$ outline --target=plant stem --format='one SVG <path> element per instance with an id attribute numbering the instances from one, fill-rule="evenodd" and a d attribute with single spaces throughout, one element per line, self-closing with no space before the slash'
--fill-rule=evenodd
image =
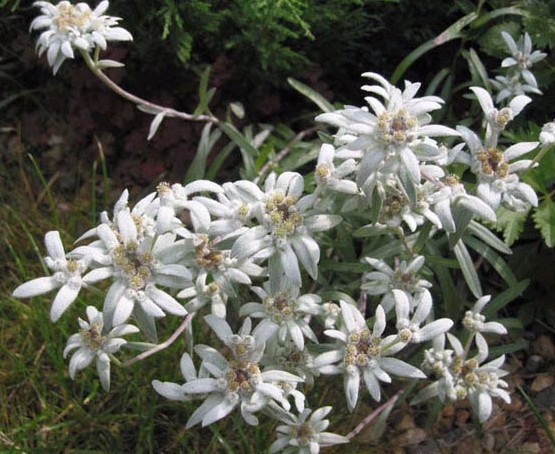
<path id="1" fill-rule="evenodd" d="M 174 117 L 189 121 L 194 121 L 218 123 L 219 119 L 210 115 L 194 115 L 178 111 L 174 109 L 158 105 L 136 96 L 126 91 L 105 75 L 94 60 L 93 60 L 88 52 L 82 51 L 81 53 L 89 69 L 110 89 L 120 96 L 140 106 L 146 107 L 156 113 L 164 112 L 166 117 Z"/>
<path id="2" fill-rule="evenodd" d="M 158 352 L 170 346 L 179 336 L 187 327 L 191 322 L 195 314 L 194 313 L 187 315 L 187 316 L 173 334 L 164 342 L 151 349 L 146 351 L 131 359 L 123 363 L 122 362 L 122 367 L 128 367 L 137 362 L 141 361 Z"/>
<path id="3" fill-rule="evenodd" d="M 257 184 L 264 175 L 266 173 L 274 166 L 287 156 L 291 151 L 291 146 L 295 143 L 303 139 L 306 135 L 310 135 L 321 128 L 319 126 L 315 126 L 300 132 L 288 143 L 286 147 L 279 152 L 274 158 L 269 161 L 260 169 L 258 177 L 253 181 Z"/>
<path id="4" fill-rule="evenodd" d="M 361 421 L 346 437 L 349 439 L 353 438 L 364 429 L 365 425 L 366 426 L 382 413 L 386 409 L 394 405 L 404 390 L 400 390 L 386 402 L 375 410 Z"/>

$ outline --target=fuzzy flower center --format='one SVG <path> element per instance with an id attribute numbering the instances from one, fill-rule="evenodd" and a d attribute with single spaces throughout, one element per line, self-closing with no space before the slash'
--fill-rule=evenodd
<path id="1" fill-rule="evenodd" d="M 371 359 L 380 355 L 381 351 L 380 345 L 381 339 L 372 337 L 370 331 L 367 329 L 363 329 L 356 332 L 351 333 L 348 338 L 348 342 L 345 355 L 344 362 L 346 366 L 352 365 L 359 366 L 364 366 L 368 365 Z"/>
<path id="2" fill-rule="evenodd" d="M 209 237 L 206 235 L 199 235 L 198 238 L 200 240 L 199 244 L 195 248 L 195 254 L 196 260 L 199 266 L 209 269 L 218 266 L 222 264 L 224 260 L 224 254 L 220 251 L 214 249 L 214 242 L 209 240 Z"/>
<path id="3" fill-rule="evenodd" d="M 91 10 L 80 11 L 68 2 L 61 2 L 58 6 L 58 16 L 53 21 L 58 30 L 64 33 L 66 33 L 72 29 L 85 27 L 90 22 L 91 14 Z"/>
<path id="4" fill-rule="evenodd" d="M 271 316 L 273 321 L 279 323 L 286 319 L 290 318 L 294 315 L 297 305 L 295 300 L 289 298 L 283 294 L 279 294 L 274 296 L 270 296 L 264 300 L 264 305 L 267 313 Z"/>
<path id="5" fill-rule="evenodd" d="M 279 238 L 284 238 L 294 233 L 298 226 L 302 225 L 303 217 L 299 212 L 296 205 L 297 199 L 292 196 L 286 196 L 281 193 L 275 193 L 270 196 L 266 203 L 265 210 L 272 226 L 272 230 L 274 235 Z"/>
<path id="6" fill-rule="evenodd" d="M 518 66 L 522 69 L 527 69 L 530 63 L 529 59 L 527 55 L 520 51 L 518 51 L 514 58 L 517 62 Z"/>
<path id="7" fill-rule="evenodd" d="M 89 329 L 82 329 L 80 333 L 83 342 L 90 350 L 95 351 L 101 349 L 106 339 L 101 333 L 102 331 L 102 325 L 98 322 L 93 322 Z"/>
<path id="8" fill-rule="evenodd" d="M 501 178 L 505 178 L 508 174 L 509 164 L 504 159 L 503 153 L 494 147 L 489 147 L 491 148 L 484 149 L 477 154 L 477 158 L 481 165 L 481 171 L 485 174 Z"/>
<path id="9" fill-rule="evenodd" d="M 136 290 L 143 289 L 151 276 L 151 269 L 154 259 L 150 253 L 146 253 L 142 254 L 138 252 L 136 243 L 131 242 L 126 245 L 119 245 L 113 252 L 113 257 L 115 265 L 127 279 L 129 284 L 132 289 Z"/>
<path id="10" fill-rule="evenodd" d="M 316 166 L 315 173 L 315 177 L 320 180 L 327 180 L 331 175 L 331 169 L 329 165 L 327 164 L 319 164 Z"/>
<path id="11" fill-rule="evenodd" d="M 411 116 L 406 109 L 401 109 L 393 114 L 389 112 L 383 112 L 378 117 L 378 127 L 380 131 L 380 140 L 386 145 L 400 145 L 405 144 L 411 140 L 411 133 L 418 125 L 416 118 Z"/>
<path id="12" fill-rule="evenodd" d="M 401 211 L 407 204 L 407 200 L 401 195 L 394 195 L 388 194 L 385 199 L 381 208 L 378 221 L 385 224 L 389 220 L 394 219 L 398 217 Z"/>
<path id="13" fill-rule="evenodd" d="M 483 326 L 486 319 L 484 315 L 478 313 L 474 313 L 471 311 L 466 311 L 465 316 L 462 323 L 465 328 L 470 331 L 479 331 Z"/>
<path id="14" fill-rule="evenodd" d="M 309 444 L 312 440 L 312 438 L 316 432 L 313 427 L 309 422 L 304 422 L 295 428 L 293 435 L 293 438 L 296 438 L 301 446 L 305 446 Z"/>
<path id="15" fill-rule="evenodd" d="M 233 392 L 252 393 L 257 384 L 261 381 L 261 374 L 257 363 L 246 361 L 230 361 L 228 371 L 224 374 L 227 381 L 227 387 L 228 391 Z"/>

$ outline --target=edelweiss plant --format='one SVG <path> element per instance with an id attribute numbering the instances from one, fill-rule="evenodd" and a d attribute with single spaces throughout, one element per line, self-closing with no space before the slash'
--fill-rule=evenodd
<path id="1" fill-rule="evenodd" d="M 109 281 L 102 309 L 87 306 L 88 323 L 79 318 L 80 333 L 70 336 L 63 356 L 76 349 L 68 365 L 71 378 L 95 359 L 102 386 L 109 390 L 111 363 L 128 366 L 159 351 L 188 329 L 190 344 L 179 362 L 185 384 L 153 380 L 152 385 L 160 395 L 175 401 L 203 401 L 190 416 L 186 427 L 211 425 L 238 409 L 246 423 L 257 426 L 259 413 L 282 421 L 269 452 L 317 453 L 320 447 L 349 442 L 349 438 L 327 432 L 329 406 L 310 411 L 310 390 L 331 375 L 342 375 L 347 410 L 353 413 L 361 397 L 361 386 L 378 402 L 386 392 L 383 387 L 395 380 L 424 380 L 429 373 L 436 380 L 422 389 L 413 402 L 435 397 L 443 401 L 468 398 L 481 423 L 491 416 L 494 397 L 510 402 L 503 371 L 504 355 L 490 361 L 487 339 L 482 333 L 507 334 L 501 322 L 486 321 L 481 312 L 491 297 L 484 295 L 467 244 L 473 248 L 511 252 L 480 220 L 494 223 L 499 206 L 515 211 L 538 205 L 535 193 L 517 174 L 534 164 L 530 159 L 517 160 L 538 146 L 538 141 L 507 145 L 501 134 L 509 123 L 532 100 L 516 90 L 497 95 L 497 102 L 506 101 L 506 107 L 496 108 L 491 95 L 482 87 L 470 87 L 483 111 L 485 131 L 476 133 L 470 127 L 433 124 L 431 113 L 442 107 L 443 100 L 436 96 L 416 97 L 421 84 L 406 82 L 403 90 L 391 85 L 384 77 L 372 72 L 362 74 L 378 84 L 364 86 L 366 107 L 347 106 L 318 115 L 315 119 L 336 129 L 331 141 L 314 145 L 320 151 L 311 177 L 290 170 L 221 184 L 201 179 L 185 185 L 164 183 L 133 206 L 125 190 L 110 215 L 102 213 L 99 224 L 77 240 L 82 243 L 66 254 L 58 232 L 47 232 L 45 264 L 54 274 L 21 284 L 12 295 L 22 299 L 57 290 L 50 316 L 55 323 L 86 288 L 102 281 Z M 192 115 L 156 105 L 125 92 L 103 73 L 102 68 L 118 65 L 97 60 L 109 40 L 131 40 L 131 34 L 116 25 L 119 19 L 104 15 L 109 3 L 103 0 L 95 10 L 83 3 L 72 5 L 65 0 L 56 5 L 36 1 L 42 13 L 31 25 L 31 30 L 44 30 L 38 40 L 38 54 L 46 53 L 55 73 L 77 48 L 92 71 L 113 90 L 155 116 L 148 138 L 156 132 L 164 116 L 214 123 L 225 132 L 235 127 L 209 114 Z M 438 301 L 448 297 L 442 283 L 451 276 L 438 264 L 437 254 L 452 255 L 477 302 L 465 312 L 447 311 Z M 521 90 L 538 92 L 530 67 L 544 55 L 533 51 L 527 34 L 518 46 L 506 34 L 502 35 L 513 54 L 502 66 L 516 66 L 531 88 Z M 157 343 L 159 321 L 165 317 L 182 317 L 180 326 L 167 342 L 157 345 L 124 340 L 119 336 L 140 334 Z M 195 341 L 190 322 L 198 313 L 225 347 L 223 351 Z M 116 357 L 124 346 L 147 346 L 148 351 L 122 364 Z M 413 363 L 414 346 L 433 341 L 420 368 Z M 553 127 L 545 126 L 541 143 L 552 143 Z M 458 337 L 460 325 L 466 331 L 464 348 Z M 236 131 L 229 136 L 244 148 L 247 139 L 238 140 Z M 342 263 L 348 255 L 356 262 Z M 297 413 L 291 412 L 291 396 Z"/>

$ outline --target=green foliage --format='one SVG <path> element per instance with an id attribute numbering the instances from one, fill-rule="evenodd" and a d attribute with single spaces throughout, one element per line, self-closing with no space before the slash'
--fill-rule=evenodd
<path id="1" fill-rule="evenodd" d="M 555 247 L 555 205 L 550 198 L 545 198 L 535 211 L 533 216 L 536 226 L 540 231 L 548 247 Z"/>
<path id="2" fill-rule="evenodd" d="M 555 48 L 555 4 L 553 1 L 535 0 L 525 0 L 524 5 L 527 12 L 524 18 L 524 26 L 530 33 L 537 46 L 542 47 L 548 47 L 551 49 Z"/>
<path id="3" fill-rule="evenodd" d="M 494 227 L 498 232 L 502 232 L 505 243 L 511 247 L 520 236 L 524 229 L 525 222 L 528 217 L 528 212 L 514 212 L 501 207 L 497 211 L 497 222 Z"/>

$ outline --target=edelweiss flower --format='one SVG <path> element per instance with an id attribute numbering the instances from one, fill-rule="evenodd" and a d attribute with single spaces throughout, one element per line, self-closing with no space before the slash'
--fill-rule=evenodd
<path id="1" fill-rule="evenodd" d="M 455 219 L 453 215 L 453 210 L 457 207 L 461 207 L 475 215 L 492 222 L 496 221 L 496 215 L 493 209 L 486 203 L 478 197 L 467 194 L 465 187 L 460 181 L 458 175 L 448 175 L 433 183 L 426 182 L 424 185 L 435 186 L 436 190 L 427 197 L 427 201 L 431 206 L 431 208 L 440 220 L 440 224 L 443 229 L 448 232 L 456 232 Z"/>
<path id="2" fill-rule="evenodd" d="M 350 194 L 358 194 L 359 190 L 355 182 L 345 179 L 345 177 L 355 172 L 356 168 L 356 162 L 352 159 L 348 159 L 344 161 L 336 168 L 333 162 L 335 155 L 335 148 L 329 144 L 322 144 L 319 154 L 316 167 L 314 172 L 314 176 L 318 187 L 324 189 L 328 188 L 338 192 Z"/>
<path id="3" fill-rule="evenodd" d="M 261 324 L 274 325 L 277 329 L 276 335 L 280 342 L 284 343 L 288 338 L 292 339 L 299 350 L 304 350 L 304 337 L 316 343 L 317 339 L 308 322 L 307 316 L 322 314 L 321 304 L 322 300 L 317 294 L 305 294 L 298 297 L 299 289 L 295 288 L 288 291 L 281 291 L 268 293 L 261 287 L 251 287 L 252 291 L 256 293 L 263 302 L 262 304 L 253 302 L 242 305 L 240 311 L 240 316 L 249 316 L 255 318 L 262 318 Z"/>
<path id="4" fill-rule="evenodd" d="M 319 375 L 318 371 L 314 368 L 314 357 L 305 345 L 303 349 L 299 349 L 291 339 L 287 339 L 283 343 L 273 342 L 268 345 L 266 349 L 261 363 L 269 369 L 284 370 L 302 378 L 307 387 L 312 387 L 314 383 L 314 377 Z"/>
<path id="5" fill-rule="evenodd" d="M 539 51 L 532 51 L 532 42 L 528 33 L 525 33 L 519 40 L 517 44 L 510 34 L 504 31 L 500 32 L 504 40 L 512 55 L 512 56 L 503 60 L 501 66 L 504 67 L 516 67 L 516 69 L 522 76 L 525 81 L 531 86 L 537 88 L 537 83 L 533 74 L 529 69 L 532 65 L 545 58 L 548 55 Z"/>
<path id="6" fill-rule="evenodd" d="M 226 308 L 227 296 L 216 282 L 207 283 L 208 274 L 205 272 L 200 272 L 193 285 L 187 286 L 177 294 L 177 298 L 187 299 L 191 298 L 185 305 L 186 310 L 190 313 L 196 312 L 203 307 L 210 304 L 211 313 L 225 319 L 227 309 Z"/>
<path id="7" fill-rule="evenodd" d="M 498 92 L 496 96 L 496 102 L 500 103 L 507 99 L 528 93 L 532 93 L 541 95 L 542 93 L 537 87 L 521 82 L 520 74 L 516 74 L 511 76 L 496 76 L 494 80 L 490 79 L 491 84 L 495 87 Z"/>
<path id="8" fill-rule="evenodd" d="M 473 409 L 478 416 L 480 422 L 484 422 L 490 417 L 492 410 L 492 397 L 498 397 L 507 403 L 511 402 L 510 394 L 504 388 L 508 388 L 508 383 L 500 379 L 509 373 L 499 368 L 504 364 L 505 358 L 504 354 L 496 359 L 473 369 L 467 366 L 468 371 L 464 377 L 464 381 L 466 385 L 469 400 Z"/>
<path id="9" fill-rule="evenodd" d="M 68 340 L 63 353 L 64 359 L 69 352 L 77 348 L 78 350 L 73 353 L 69 365 L 69 374 L 73 380 L 76 372 L 87 367 L 96 357 L 96 366 L 102 386 L 105 391 L 109 391 L 110 385 L 110 355 L 118 351 L 127 341 L 119 336 L 140 332 L 138 328 L 130 324 L 116 326 L 106 334 L 104 327 L 103 314 L 98 312 L 96 308 L 92 306 L 88 306 L 86 310 L 89 323 L 79 318 L 80 332 L 71 336 Z"/>
<path id="10" fill-rule="evenodd" d="M 486 317 L 480 313 L 491 299 L 491 295 L 485 295 L 477 300 L 472 310 L 466 311 L 463 321 L 463 326 L 472 333 L 484 333 L 507 334 L 506 328 L 500 322 L 485 322 Z"/>
<path id="11" fill-rule="evenodd" d="M 386 326 L 385 312 L 380 305 L 376 310 L 374 326 L 372 332 L 367 328 L 365 319 L 359 311 L 353 305 L 340 301 L 343 323 L 342 330 L 327 330 L 323 333 L 339 341 L 333 350 L 323 353 L 314 359 L 314 365 L 323 374 L 335 374 L 342 373 L 344 378 L 344 389 L 348 407 L 350 411 L 354 410 L 358 399 L 361 375 L 371 396 L 378 402 L 382 396 L 379 381 L 390 383 L 391 378 L 388 372 L 399 376 L 413 378 L 425 378 L 424 374 L 417 368 L 397 359 L 389 357 L 402 349 L 406 344 L 400 341 L 397 335 L 392 335 L 381 338 Z M 340 365 L 334 365 L 337 361 L 341 361 Z"/>
<path id="12" fill-rule="evenodd" d="M 216 235 L 235 237 L 243 233 L 255 214 L 255 207 L 258 206 L 261 196 L 260 188 L 253 182 L 245 180 L 242 180 L 231 183 L 229 182 L 222 185 L 223 192 L 216 193 L 218 201 L 200 196 L 194 198 L 204 205 L 215 219 L 211 222 L 209 233 Z"/>
<path id="13" fill-rule="evenodd" d="M 50 315 L 52 321 L 56 322 L 72 303 L 74 302 L 83 286 L 94 281 L 89 274 L 82 276 L 88 266 L 88 260 L 84 259 L 66 258 L 66 256 L 59 232 L 55 231 L 50 231 L 45 236 L 45 243 L 47 251 L 49 255 L 45 258 L 45 263 L 54 274 L 48 277 L 43 277 L 34 279 L 19 286 L 13 291 L 13 296 L 17 298 L 28 298 L 47 293 L 55 289 L 59 289 L 51 307 Z"/>
<path id="14" fill-rule="evenodd" d="M 456 131 L 440 125 L 429 125 L 431 118 L 428 112 L 439 109 L 443 101 L 439 97 L 429 96 L 418 98 L 414 97 L 420 87 L 419 83 L 413 84 L 407 81 L 403 92 L 390 84 L 380 75 L 373 73 L 364 73 L 363 76 L 376 80 L 381 85 L 365 86 L 361 88 L 383 98 L 384 104 L 372 96 L 365 98 L 373 112 L 369 112 L 367 108 L 346 107 L 345 109 L 320 115 L 315 119 L 340 127 L 336 137 L 339 144 L 346 144 L 350 150 L 358 150 L 357 157 L 361 159 L 356 181 L 361 188 L 368 179 L 378 171 L 384 174 L 394 173 L 400 176 L 403 181 L 415 183 L 420 181 L 419 161 L 429 160 L 439 156 L 437 144 L 428 137 L 458 135 Z"/>
<path id="15" fill-rule="evenodd" d="M 363 283 L 360 288 L 370 295 L 384 295 L 380 304 L 387 313 L 395 306 L 396 300 L 392 291 L 395 288 L 407 293 L 416 304 L 423 298 L 432 299 L 428 289 L 432 286 L 431 282 L 421 278 L 418 274 L 425 262 L 424 256 L 415 256 L 410 262 L 402 261 L 396 264 L 394 269 L 389 266 L 384 260 L 367 257 L 363 260 L 379 271 L 370 272 L 363 275 Z M 409 309 L 413 310 L 414 306 Z"/>
<path id="16" fill-rule="evenodd" d="M 507 124 L 517 116 L 531 100 L 528 96 L 522 95 L 517 96 L 512 99 L 508 106 L 499 110 L 494 107 L 493 101 L 489 93 L 484 89 L 480 87 L 470 87 L 476 96 L 485 115 L 487 126 L 485 138 L 485 142 L 489 148 L 497 146 L 497 141 L 500 131 L 504 130 Z"/>
<path id="17" fill-rule="evenodd" d="M 215 183 L 205 180 L 199 180 L 190 183 L 184 186 L 177 183 L 170 186 L 168 183 L 162 183 L 158 185 L 157 189 L 160 201 L 160 207 L 157 215 L 156 224 L 157 232 L 161 234 L 173 228 L 182 226 L 182 222 L 177 219 L 176 215 L 187 209 L 193 226 L 196 231 L 208 231 L 211 221 L 209 212 L 203 204 L 191 199 L 189 195 L 200 192 L 213 192 L 217 193 L 222 192 L 222 188 Z"/>
<path id="18" fill-rule="evenodd" d="M 202 366 L 212 377 L 191 379 L 180 388 L 184 395 L 206 394 L 206 399 L 191 416 L 185 427 L 189 428 L 201 422 L 204 427 L 226 416 L 239 405 L 244 419 L 249 425 L 258 425 L 258 419 L 253 415 L 272 401 L 282 403 L 286 400 L 283 388 L 276 386 L 274 382 L 301 382 L 302 378 L 280 370 L 261 371 L 259 365 L 265 346 L 265 341 L 276 331 L 270 327 L 257 328 L 251 336 L 251 320 L 247 318 L 238 334 L 234 334 L 225 320 L 213 315 L 208 315 L 204 319 L 229 350 L 232 358 L 228 359 L 218 351 L 205 345 L 195 345 L 195 352 L 203 359 Z M 167 384 L 161 388 L 158 381 L 154 386 L 163 390 L 169 389 Z"/>
<path id="19" fill-rule="evenodd" d="M 376 187 L 381 199 L 381 206 L 374 226 L 378 228 L 397 228 L 401 226 L 403 222 L 406 224 L 411 232 L 415 231 L 419 225 L 422 225 L 425 221 L 424 215 L 417 211 L 417 206 L 413 205 L 409 199 L 404 193 L 404 189 L 393 180 L 384 185 L 381 181 L 377 182 Z"/>
<path id="20" fill-rule="evenodd" d="M 343 436 L 328 432 L 324 432 L 329 425 L 329 421 L 324 419 L 333 408 L 330 406 L 320 408 L 313 412 L 309 409 L 305 409 L 298 416 L 290 415 L 294 421 L 284 421 L 288 425 L 281 425 L 277 427 L 277 440 L 270 445 L 269 452 L 272 454 L 280 451 L 286 454 L 291 454 L 295 453 L 304 454 L 319 454 L 320 448 L 339 444 L 348 443 L 349 439 Z"/>
<path id="21" fill-rule="evenodd" d="M 503 151 L 499 150 L 496 146 L 483 145 L 475 133 L 463 126 L 457 127 L 471 151 L 472 171 L 478 176 L 477 195 L 495 211 L 501 204 L 514 211 L 524 211 L 531 205 L 537 207 L 538 201 L 535 191 L 527 184 L 520 182 L 517 172 L 525 170 L 532 164 L 532 160 L 522 160 L 512 163 L 511 161 L 529 152 L 538 146 L 538 142 L 523 142 L 515 144 Z"/>
<path id="22" fill-rule="evenodd" d="M 85 3 L 80 3 L 73 5 L 68 1 L 62 1 L 55 5 L 46 1 L 36 1 L 33 5 L 41 8 L 41 15 L 34 19 L 30 26 L 30 30 L 48 29 L 42 32 L 37 42 L 37 46 L 39 57 L 46 51 L 48 62 L 53 68 L 54 75 L 67 58 L 74 58 L 74 49 L 89 52 L 97 46 L 105 51 L 108 41 L 127 41 L 132 40 L 131 34 L 122 27 L 117 27 L 120 18 L 104 15 L 110 3 L 106 0 L 102 2 L 93 10 Z"/>
<path id="23" fill-rule="evenodd" d="M 89 245 L 77 248 L 73 253 L 90 259 L 102 265 L 90 273 L 90 279 L 97 281 L 112 277 L 114 281 L 107 293 L 104 304 L 105 323 L 117 325 L 126 321 L 134 310 L 139 312 L 142 319 L 146 318 L 163 317 L 166 312 L 180 316 L 186 315 L 187 311 L 170 295 L 156 286 L 160 285 L 171 288 L 183 288 L 191 282 L 191 275 L 187 268 L 176 263 L 179 256 L 180 245 L 175 242 L 175 234 L 169 233 L 157 237 L 139 236 L 141 221 L 131 214 L 130 209 L 120 209 L 111 227 L 106 222 L 100 225 L 94 230 L 99 239 Z"/>
<path id="24" fill-rule="evenodd" d="M 320 253 L 319 245 L 312 237 L 313 232 L 328 230 L 341 221 L 341 217 L 336 215 L 316 214 L 311 210 L 314 200 L 313 195 L 301 197 L 304 187 L 303 177 L 299 173 L 285 172 L 278 177 L 272 173 L 266 179 L 264 192 L 251 186 L 245 188 L 253 191 L 251 195 L 260 201 L 255 209 L 255 215 L 260 225 L 251 227 L 236 240 L 231 250 L 231 257 L 243 260 L 250 257 L 254 260 L 269 260 L 268 267 L 272 287 L 278 288 L 284 276 L 294 286 L 301 287 L 300 262 L 313 279 L 317 278 Z"/>
<path id="25" fill-rule="evenodd" d="M 539 138 L 541 145 L 545 146 L 550 145 L 555 143 L 555 120 L 543 125 Z"/>
<path id="26" fill-rule="evenodd" d="M 478 348 L 478 355 L 469 359 L 465 359 L 465 351 L 459 340 L 450 334 L 446 334 L 453 349 L 448 351 L 444 348 L 445 336 L 441 335 L 436 338 L 432 349 L 425 351 L 425 358 L 422 368 L 435 374 L 439 379 L 425 388 L 410 402 L 414 404 L 436 396 L 443 401 L 447 399 L 453 401 L 468 398 L 481 423 L 490 417 L 492 409 L 492 397 L 498 397 L 510 404 L 510 396 L 505 389 L 508 385 L 505 381 L 500 379 L 509 373 L 499 368 L 504 362 L 504 355 L 485 364 L 480 364 L 488 357 L 488 348 L 484 338 L 477 333 L 476 341 Z"/>
<path id="27" fill-rule="evenodd" d="M 195 289 L 185 287 L 177 296 L 181 298 L 197 296 L 196 302 L 187 306 L 196 311 L 210 300 L 212 303 L 212 313 L 225 319 L 226 311 L 225 303 L 228 297 L 236 296 L 236 284 L 251 285 L 251 276 L 261 276 L 264 270 L 250 259 L 239 260 L 231 257 L 230 243 L 207 233 L 211 229 L 198 226 L 194 233 L 184 228 L 178 228 L 174 231 L 185 240 L 180 241 L 182 258 L 179 263 L 183 265 L 197 278 Z M 204 288 L 207 281 L 209 288 Z"/>
<path id="28" fill-rule="evenodd" d="M 419 326 L 426 321 L 430 314 L 433 306 L 431 295 L 429 293 L 423 294 L 411 318 L 409 320 L 411 309 L 415 304 L 410 302 L 408 294 L 395 288 L 392 292 L 395 298 L 396 324 L 399 338 L 402 342 L 409 343 L 420 343 L 434 338 L 445 333 L 453 326 L 454 322 L 447 318 L 438 319 L 426 324 L 423 328 Z"/>

